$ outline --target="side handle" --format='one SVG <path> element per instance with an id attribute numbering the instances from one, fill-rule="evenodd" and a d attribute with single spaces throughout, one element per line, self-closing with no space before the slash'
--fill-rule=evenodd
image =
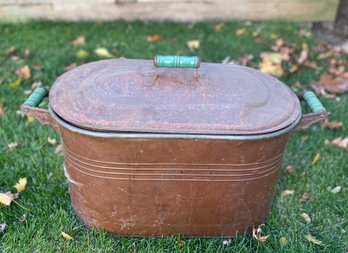
<path id="1" fill-rule="evenodd" d="M 45 89 L 40 87 L 35 89 L 35 90 L 27 99 L 21 106 L 21 110 L 25 115 L 30 116 L 38 120 L 42 125 L 46 125 L 47 124 L 52 126 L 55 130 L 55 131 L 60 132 L 59 127 L 57 123 L 52 117 L 49 111 L 45 109 L 39 108 L 38 107 L 39 105 L 46 96 L 48 96 L 48 91 Z"/>
<path id="2" fill-rule="evenodd" d="M 294 130 L 297 131 L 306 129 L 310 127 L 311 125 L 327 118 L 327 111 L 315 94 L 312 92 L 306 92 L 302 95 L 298 96 L 300 100 L 305 100 L 308 105 L 312 111 L 312 113 L 303 115 L 299 123 Z"/>

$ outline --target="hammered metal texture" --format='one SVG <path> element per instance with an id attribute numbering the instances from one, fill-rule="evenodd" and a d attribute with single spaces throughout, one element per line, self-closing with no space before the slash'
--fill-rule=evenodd
<path id="1" fill-rule="evenodd" d="M 142 60 L 117 59 L 94 62 L 80 66 L 62 75 L 55 83 L 50 92 L 50 106 L 58 115 L 71 124 L 82 128 L 99 131 L 130 132 L 171 133 L 224 134 L 256 134 L 272 132 L 283 128 L 294 122 L 300 115 L 300 104 L 295 94 L 285 85 L 274 78 L 250 68 L 228 64 L 220 64 L 202 63 L 198 71 L 190 69 L 177 69 L 155 68 L 152 61 Z"/>

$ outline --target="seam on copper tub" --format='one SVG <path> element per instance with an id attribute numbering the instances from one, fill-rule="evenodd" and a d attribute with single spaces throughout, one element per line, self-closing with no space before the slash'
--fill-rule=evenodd
<path id="1" fill-rule="evenodd" d="M 103 164 L 110 164 L 123 165 L 136 166 L 138 165 L 143 166 L 150 165 L 148 166 L 159 165 L 159 166 L 168 165 L 181 166 L 185 165 L 200 166 L 204 165 L 209 166 L 213 165 L 216 166 L 236 166 L 240 167 L 254 165 L 258 165 L 267 164 L 274 160 L 276 160 L 283 156 L 284 152 L 282 152 L 272 157 L 271 159 L 259 162 L 244 164 L 220 164 L 200 163 L 125 163 L 109 162 L 101 160 L 96 160 L 84 157 L 73 152 L 66 147 L 65 148 L 65 153 L 69 154 L 70 156 L 74 156 L 79 158 L 80 159 L 92 162 Z"/>
<path id="2" fill-rule="evenodd" d="M 117 169 L 113 169 L 113 171 L 105 171 L 92 169 L 95 166 L 91 166 L 92 168 L 88 168 L 79 164 L 74 161 L 70 160 L 70 158 L 66 157 L 66 161 L 67 161 L 73 165 L 73 167 L 78 167 L 83 170 L 88 170 L 86 171 L 102 174 L 116 175 L 142 176 L 185 176 L 218 177 L 246 177 L 250 176 L 266 174 L 266 173 L 278 168 L 281 161 L 271 166 L 264 170 L 260 170 L 253 173 L 246 173 L 240 174 L 245 171 L 241 171 L 237 172 L 232 170 L 227 170 L 222 172 L 217 170 L 210 170 L 206 171 L 202 170 L 202 173 L 174 173 L 181 170 L 176 169 L 171 171 L 165 170 L 165 171 L 160 168 L 154 169 L 150 173 L 142 173 L 144 172 L 139 173 L 136 169 L 131 172 L 123 172 L 126 170 L 121 170 L 121 172 L 118 172 Z M 233 174 L 225 173 L 226 172 L 234 173 Z M 198 169 L 193 172 L 199 171 Z M 190 169 L 185 171 L 191 171 Z M 204 172 L 208 172 L 209 173 L 204 173 Z"/>

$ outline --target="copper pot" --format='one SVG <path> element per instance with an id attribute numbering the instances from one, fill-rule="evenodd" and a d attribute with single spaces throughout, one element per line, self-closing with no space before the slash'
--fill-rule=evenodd
<path id="1" fill-rule="evenodd" d="M 315 112 L 302 116 L 300 101 L 294 92 L 281 82 L 254 69 L 233 65 L 202 63 L 195 57 L 158 56 L 153 63 L 147 60 L 114 59 L 85 64 L 62 75 L 54 84 L 49 95 L 49 110 L 39 109 L 38 105 L 47 93 L 43 88 L 36 90 L 22 106 L 23 112 L 36 118 L 43 124 L 50 124 L 60 133 L 64 149 L 64 165 L 74 210 L 81 221 L 88 226 L 103 229 L 121 235 L 156 235 L 223 236 L 230 237 L 250 231 L 253 226 L 262 223 L 270 209 L 284 152 L 289 136 L 295 131 L 305 128 L 327 116 L 327 112 L 312 92 L 306 92 L 304 98 Z"/>

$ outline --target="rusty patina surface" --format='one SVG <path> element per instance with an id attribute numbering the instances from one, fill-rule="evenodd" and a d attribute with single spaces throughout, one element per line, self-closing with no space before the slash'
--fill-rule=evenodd
<path id="1" fill-rule="evenodd" d="M 61 117 L 72 124 L 82 128 L 103 131 L 113 131 L 171 133 L 230 134 L 258 134 L 276 131 L 293 123 L 300 115 L 300 104 L 295 94 L 284 84 L 274 78 L 249 68 L 229 64 L 225 65 L 221 64 L 202 63 L 198 71 L 198 79 L 193 69 L 171 69 L 155 68 L 152 61 L 141 60 L 118 59 L 101 61 L 87 64 L 74 69 L 63 75 L 56 81 L 50 92 L 50 104 L 53 110 Z"/>

